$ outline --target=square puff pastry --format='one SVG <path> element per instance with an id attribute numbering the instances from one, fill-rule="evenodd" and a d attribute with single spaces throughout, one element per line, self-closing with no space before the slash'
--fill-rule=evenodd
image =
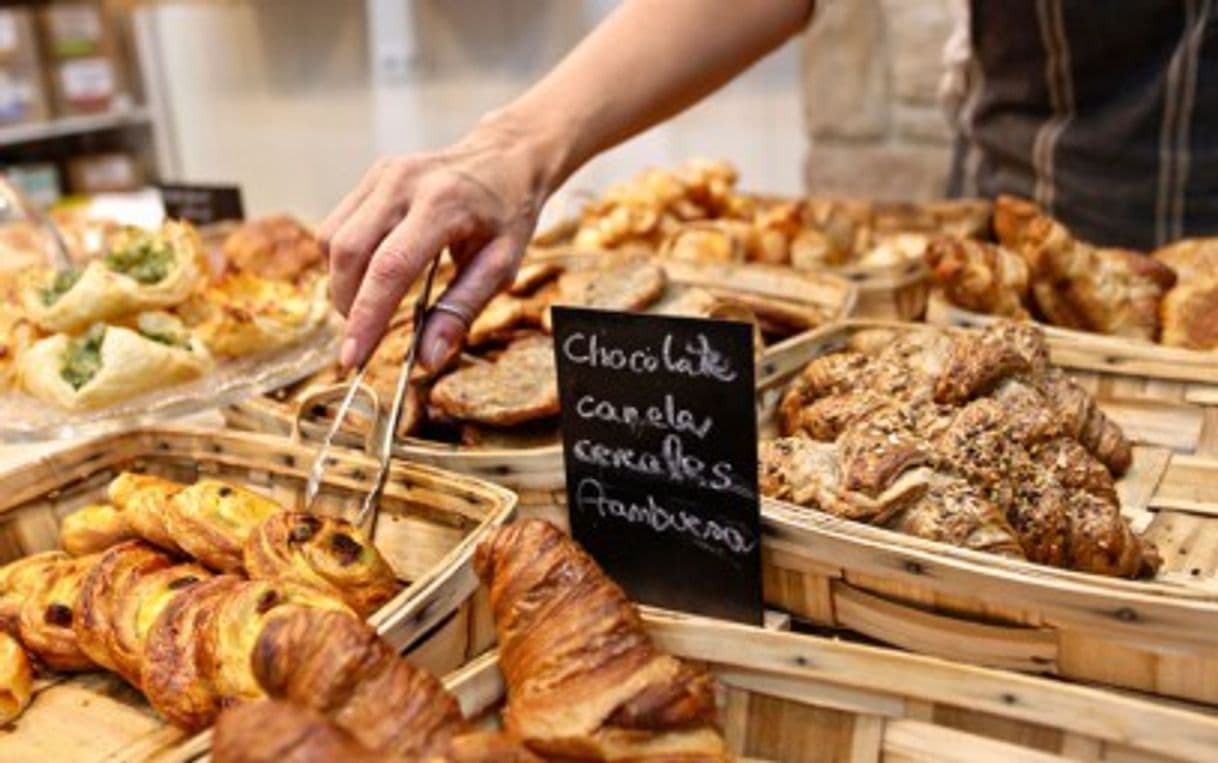
<path id="1" fill-rule="evenodd" d="M 154 283 L 143 283 L 133 277 L 111 269 L 104 259 L 89 261 L 76 282 L 49 305 L 44 302 L 41 288 L 27 288 L 22 295 L 28 314 L 39 327 L 52 332 L 77 332 L 99 321 L 109 321 L 131 313 L 177 305 L 190 296 L 205 279 L 208 273 L 205 251 L 197 232 L 189 223 L 168 221 L 152 236 L 168 245 L 174 260 L 165 276 Z M 116 243 L 114 249 L 119 249 L 139 236 L 148 235 L 142 232 L 129 232 Z"/>
<path id="2" fill-rule="evenodd" d="M 67 409 L 78 410 L 105 406 L 149 390 L 196 378 L 210 369 L 212 362 L 210 354 L 198 339 L 190 336 L 185 347 L 172 345 L 151 339 L 125 326 L 105 326 L 100 348 L 100 368 L 77 389 L 63 375 L 65 355 L 73 338 L 61 333 L 38 341 L 20 356 L 18 370 L 23 388 L 41 400 Z"/>
<path id="3" fill-rule="evenodd" d="M 289 282 L 269 280 L 248 273 L 237 273 L 225 277 L 219 284 L 208 289 L 202 298 L 180 310 L 187 322 L 195 324 L 196 333 L 216 356 L 238 357 L 291 345 L 308 335 L 325 321 L 329 314 L 328 281 L 323 277 L 298 286 Z"/>

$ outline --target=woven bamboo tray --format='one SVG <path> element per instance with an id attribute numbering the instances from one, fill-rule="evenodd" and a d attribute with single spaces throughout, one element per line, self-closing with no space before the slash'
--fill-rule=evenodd
<path id="1" fill-rule="evenodd" d="M 1156 581 L 1125 581 L 1046 567 L 925 541 L 779 501 L 763 501 L 763 564 L 767 604 L 816 623 L 847 628 L 912 650 L 978 664 L 1067 677 L 1207 703 L 1218 703 L 1218 466 L 1218 458 L 1173 451 L 1161 445 L 1136 446 L 1133 468 L 1118 484 L 1124 512 L 1135 529 L 1157 542 L 1165 563 Z M 770 375 L 761 380 L 762 431 L 773 428 L 773 408 L 787 382 L 812 358 L 844 346 L 851 335 L 864 328 L 883 327 L 913 331 L 934 330 L 924 326 L 868 321 L 847 321 L 775 347 L 769 360 Z M 1127 368 L 1126 375 L 1143 370 L 1123 357 L 1110 356 L 1104 346 L 1067 347 L 1051 336 L 1051 355 L 1060 366 L 1095 369 L 1099 389 L 1123 389 L 1125 381 L 1106 369 Z M 1160 421 L 1154 407 L 1112 408 L 1101 394 L 1102 405 L 1139 439 L 1160 439 L 1177 425 Z"/>
<path id="2" fill-rule="evenodd" d="M 728 745 L 741 759 L 805 763 L 837 761 L 856 763 L 978 763 L 982 761 L 1049 763 L 1069 761 L 1136 761 L 1143 763 L 1174 761 L 1212 761 L 1218 745 L 1218 717 L 1041 678 L 975 667 L 893 650 L 649 611 L 644 617 L 654 638 L 668 652 L 709 666 L 723 687 L 721 716 Z M 458 696 L 467 715 L 495 725 L 505 690 L 494 654 L 487 654 L 447 678 L 445 685 Z"/>
<path id="3" fill-rule="evenodd" d="M 453 670 L 492 644 L 472 562 L 473 551 L 491 529 L 513 518 L 515 498 L 508 490 L 474 479 L 431 468 L 394 462 L 382 501 L 375 543 L 408 586 L 369 620 L 413 661 L 435 671 Z M 270 496 L 287 507 L 300 507 L 314 448 L 274 436 L 160 426 L 107 437 L 76 445 L 0 475 L 0 563 L 57 547 L 59 519 L 83 505 L 103 498 L 108 481 L 120 470 L 136 469 L 186 482 L 205 476 L 231 481 Z M 7 763 L 130 763 L 168 756 L 186 742 L 185 733 L 163 722 L 134 689 L 112 674 L 89 673 L 39 682 L 32 706 L 12 725 L 0 730 L 0 761 Z M 336 450 L 319 499 L 319 511 L 353 513 L 369 486 L 377 464 L 363 454 Z"/>
<path id="4" fill-rule="evenodd" d="M 462 447 L 423 439 L 405 438 L 395 446 L 395 456 L 490 480 L 516 491 L 522 516 L 541 517 L 567 528 L 565 477 L 560 444 L 515 449 Z M 663 264 L 671 282 L 708 291 L 747 304 L 757 300 L 778 306 L 791 316 L 806 315 L 808 329 L 820 324 L 826 315 L 836 320 L 852 314 L 858 291 L 853 284 L 834 276 L 796 273 L 788 269 L 756 265 L 712 265 L 667 261 Z M 291 433 L 297 414 L 294 404 L 269 397 L 259 397 L 245 400 L 223 411 L 229 426 L 244 430 Z M 530 257 L 530 262 L 553 258 L 571 265 L 591 261 L 601 253 L 553 252 Z M 323 436 L 329 423 L 305 415 L 299 425 L 305 436 L 315 439 Z M 359 442 L 360 433 L 348 430 L 340 434 L 339 441 L 350 444 Z"/>

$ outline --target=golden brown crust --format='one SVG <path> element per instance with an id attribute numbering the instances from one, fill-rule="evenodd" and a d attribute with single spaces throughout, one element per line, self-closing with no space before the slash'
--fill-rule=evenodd
<path id="1" fill-rule="evenodd" d="M 82 556 L 87 554 L 101 552 L 118 543 L 136 537 L 135 533 L 128 523 L 122 511 L 110 504 L 91 504 L 69 514 L 61 521 L 59 535 L 61 544 L 66 552 L 74 556 Z"/>
<path id="2" fill-rule="evenodd" d="M 221 713 L 216 722 L 211 757 L 214 763 L 383 763 L 406 763 L 401 759 L 375 753 L 362 746 L 348 733 L 314 710 L 286 702 L 273 700 L 259 700 L 232 707 Z"/>
<path id="3" fill-rule="evenodd" d="M 1038 306 L 1050 321 L 1059 325 L 1107 334 L 1153 341 L 1157 337 L 1159 304 L 1163 294 L 1175 283 L 1175 274 L 1170 268 L 1147 256 L 1127 250 L 1095 247 L 1074 238 L 1066 228 L 1054 219 L 1042 215 L 1031 220 L 1022 234 L 1021 252 L 1030 265 L 1033 284 L 1032 290 Z"/>
<path id="4" fill-rule="evenodd" d="M 993 214 L 993 228 L 999 243 L 1007 248 L 1018 251 L 1022 244 L 1025 231 L 1032 220 L 1042 214 L 1041 208 L 1032 201 L 1004 194 L 998 196 L 994 203 Z"/>
<path id="5" fill-rule="evenodd" d="M 15 638 L 4 632 L 0 632 L 0 725 L 8 724 L 19 716 L 30 703 L 32 696 L 33 671 L 29 660 L 24 650 Z"/>
<path id="6" fill-rule="evenodd" d="M 228 709 L 217 719 L 211 759 L 218 763 L 405 763 L 407 758 L 391 754 L 374 752 L 360 744 L 357 739 L 325 716 L 309 708 L 274 700 L 259 700 Z M 505 734 L 493 732 L 472 732 L 452 738 L 446 748 L 423 759 L 409 758 L 416 763 L 538 763 L 538 759 L 517 741 Z"/>
<path id="7" fill-rule="evenodd" d="M 250 577 L 289 580 L 316 587 L 341 599 L 361 616 L 367 617 L 393 598 L 401 587 L 393 571 L 364 533 L 345 520 L 305 513 L 279 512 L 261 523 L 250 536 L 245 546 L 244 563 Z"/>
<path id="8" fill-rule="evenodd" d="M 925 259 L 934 281 L 943 291 L 949 301 L 964 308 L 984 313 L 1008 317 L 1024 317 L 1028 315 L 1024 305 L 1029 286 L 1029 274 L 1027 265 L 1019 255 L 1001 246 L 973 240 L 941 237 L 932 241 L 926 252 Z"/>
<path id="9" fill-rule="evenodd" d="M 1218 279 L 1218 237 L 1183 239 L 1155 250 L 1152 255 L 1157 261 L 1169 267 L 1177 274 L 1177 284 L 1184 284 Z"/>
<path id="10" fill-rule="evenodd" d="M 237 573 L 243 569 L 242 555 L 246 542 L 255 529 L 262 521 L 283 510 L 278 503 L 248 489 L 211 479 L 203 479 L 176 492 L 170 499 L 164 515 L 164 524 L 171 538 L 186 552 L 208 567 L 222 572 Z"/>
<path id="11" fill-rule="evenodd" d="M 41 585 L 33 590 L 23 604 L 19 619 L 19 636 L 24 646 L 37 656 L 42 663 L 55 670 L 64 671 L 82 671 L 94 669 L 97 665 L 82 649 L 73 626 L 79 619 L 78 598 L 86 576 L 97 559 L 96 555 L 64 560 L 49 570 Z"/>
<path id="12" fill-rule="evenodd" d="M 57 566 L 68 561 L 68 555 L 60 551 L 40 552 L 0 567 L 0 632 L 5 632 L 15 637 L 19 636 L 19 628 L 18 624 L 23 603 L 42 585 L 44 580 L 51 576 Z"/>
<path id="13" fill-rule="evenodd" d="M 75 628 L 79 645 L 94 663 L 116 672 L 119 666 L 110 650 L 109 635 L 113 632 L 120 593 L 126 590 L 139 578 L 172 565 L 174 561 L 170 555 L 141 541 L 127 541 L 111 548 L 101 555 L 85 577 L 78 600 L 79 610 Z"/>
<path id="14" fill-rule="evenodd" d="M 118 673 L 134 686 L 139 687 L 140 675 L 145 656 L 145 649 L 149 631 L 158 616 L 178 593 L 211 577 L 211 573 L 200 565 L 185 563 L 153 570 L 129 577 L 124 585 L 115 592 L 116 605 L 110 619 L 111 627 L 102 633 L 108 651 Z"/>
<path id="15" fill-rule="evenodd" d="M 644 309 L 660 298 L 666 287 L 667 279 L 663 268 L 646 258 L 627 257 L 593 268 L 565 272 L 558 278 L 558 292 L 552 304 L 566 306 L 619 311 L 638 311 Z M 548 310 L 543 318 L 543 326 L 548 332 L 551 327 L 550 314 Z"/>
<path id="16" fill-rule="evenodd" d="M 290 215 L 277 214 L 245 222 L 225 239 L 222 248 L 227 265 L 234 269 L 267 278 L 282 280 L 295 280 L 305 273 L 320 268 L 324 262 L 324 256 L 317 240 L 311 231 Z"/>
<path id="17" fill-rule="evenodd" d="M 114 479 L 108 487 L 108 500 L 122 511 L 129 525 L 139 537 L 162 548 L 176 552 L 182 551 L 167 528 L 166 517 L 170 498 L 186 486 L 157 476 L 124 472 Z"/>
<path id="18" fill-rule="evenodd" d="M 196 657 L 201 675 L 209 682 L 212 690 L 222 706 L 263 696 L 263 691 L 252 671 L 252 654 L 267 621 L 293 608 L 306 608 L 351 614 L 350 610 L 339 600 L 318 589 L 288 581 L 255 580 L 244 581 L 223 596 L 213 614 L 197 634 L 198 644 Z"/>
<path id="19" fill-rule="evenodd" d="M 714 683 L 711 676 L 657 650 L 644 629 L 637 609 L 582 550 L 553 526 L 538 520 L 526 520 L 497 530 L 476 552 L 475 569 L 488 586 L 500 644 L 500 663 L 508 688 L 508 705 L 504 713 L 505 728 L 542 754 L 578 757 L 603 755 L 608 747 L 628 759 L 630 746 L 642 750 L 663 740 L 674 745 L 671 755 L 704 755 L 708 760 L 727 759 L 722 740 L 715 731 Z"/>
<path id="20" fill-rule="evenodd" d="M 1161 343 L 1170 346 L 1209 351 L 1218 349 L 1218 275 L 1206 280 L 1183 282 L 1168 292 L 1161 303 L 1160 312 L 1162 326 Z"/>
<path id="21" fill-rule="evenodd" d="M 556 415 L 559 410 L 559 404 L 553 342 L 547 337 L 538 336 L 515 341 L 493 363 L 471 365 L 460 369 L 439 380 L 431 390 L 430 402 L 450 418 L 497 426 L 510 426 Z"/>
<path id="22" fill-rule="evenodd" d="M 148 633 L 140 684 L 151 705 L 172 723 L 187 730 L 199 730 L 211 724 L 220 710 L 220 700 L 208 676 L 203 673 L 200 662 L 202 637 L 224 600 L 243 583 L 235 576 L 222 575 L 202 582 L 177 594 L 159 615 Z"/>
<path id="23" fill-rule="evenodd" d="M 285 612 L 270 619 L 256 641 L 252 660 L 253 674 L 270 697 L 288 700 L 326 715 L 370 750 L 416 758 L 441 751 L 451 737 L 466 730 L 458 704 L 433 676 L 409 665 L 365 623 L 354 616 L 340 612 L 285 608 Z"/>

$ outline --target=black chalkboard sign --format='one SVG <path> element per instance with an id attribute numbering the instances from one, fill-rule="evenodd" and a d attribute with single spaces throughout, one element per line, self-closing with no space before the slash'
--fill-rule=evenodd
<path id="1" fill-rule="evenodd" d="M 164 184 L 158 185 L 167 218 L 183 219 L 198 225 L 204 225 L 229 220 L 244 220 L 244 208 L 240 186 L 219 185 Z"/>
<path id="2" fill-rule="evenodd" d="M 642 315 L 556 307 L 553 314 L 566 477 L 572 534 L 634 599 L 643 603 L 755 624 L 761 623 L 760 522 L 757 483 L 757 443 L 752 326 L 742 323 Z"/>

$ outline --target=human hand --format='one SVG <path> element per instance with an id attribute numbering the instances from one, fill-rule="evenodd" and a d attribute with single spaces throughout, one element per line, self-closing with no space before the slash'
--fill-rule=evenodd
<path id="1" fill-rule="evenodd" d="M 549 157 L 529 137 L 499 123 L 484 123 L 462 142 L 438 152 L 380 159 L 319 227 L 318 235 L 329 262 L 332 303 L 348 320 L 339 363 L 348 368 L 360 365 L 375 348 L 402 298 L 433 257 L 447 247 L 458 265 L 458 273 L 429 315 L 419 350 L 419 361 L 431 371 L 442 367 L 461 347 L 473 319 L 514 275 L 534 230 L 542 204 L 551 191 L 551 174 L 545 171 Z"/>

